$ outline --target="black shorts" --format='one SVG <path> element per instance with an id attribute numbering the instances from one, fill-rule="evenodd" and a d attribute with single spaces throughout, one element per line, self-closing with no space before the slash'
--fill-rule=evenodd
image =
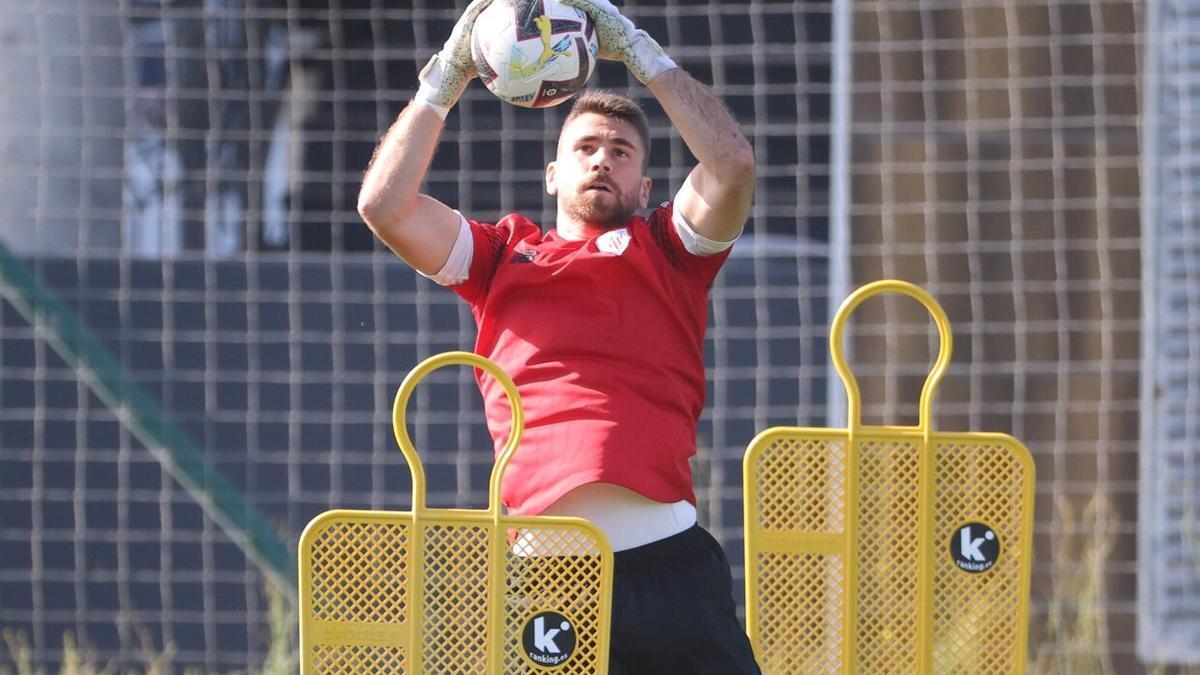
<path id="1" fill-rule="evenodd" d="M 615 561 L 610 650 L 610 675 L 734 675 L 759 674 L 749 641 L 736 614 L 729 563 L 719 543 L 704 529 L 697 525 L 681 533 L 653 543 L 613 554 Z"/>

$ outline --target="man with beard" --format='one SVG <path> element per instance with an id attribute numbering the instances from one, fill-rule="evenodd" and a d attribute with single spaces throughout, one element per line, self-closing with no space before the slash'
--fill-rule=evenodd
<path id="1" fill-rule="evenodd" d="M 469 5 L 444 47 L 422 71 L 419 91 L 382 140 L 365 175 L 359 201 L 360 214 L 380 239 L 417 271 L 450 288 L 469 303 L 478 325 L 476 352 L 493 360 L 513 378 L 525 406 L 525 434 L 505 476 L 502 499 L 511 513 L 580 516 L 593 522 L 606 534 L 615 552 L 611 673 L 758 673 L 750 645 L 735 615 L 729 566 L 720 545 L 698 525 L 689 459 L 696 453 L 696 428 L 706 392 L 702 351 L 709 289 L 748 215 L 755 176 L 752 149 L 728 111 L 707 88 L 676 66 L 657 43 L 605 0 L 562 0 L 587 12 L 597 24 L 601 58 L 620 60 L 653 94 L 699 162 L 673 197 L 643 217 L 653 186 L 645 174 L 650 146 L 647 118 L 635 102 L 610 92 L 581 93 L 561 128 L 555 159 L 546 167 L 545 189 L 558 200 L 555 227 L 544 233 L 525 217 L 511 213 L 494 224 L 475 221 L 419 191 L 448 113 L 475 72 L 470 57 L 471 22 L 488 0 Z M 499 445 L 507 438 L 511 420 L 502 389 L 493 379 L 480 376 L 489 430 Z"/>

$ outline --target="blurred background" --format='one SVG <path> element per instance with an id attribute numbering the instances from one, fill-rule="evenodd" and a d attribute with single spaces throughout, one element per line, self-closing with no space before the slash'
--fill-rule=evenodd
<path id="1" fill-rule="evenodd" d="M 358 184 L 375 144 L 414 92 L 417 71 L 444 40 L 465 1 L 431 0 L 0 0 L 0 629 L 0 671 L 292 672 L 295 541 L 308 520 L 328 508 L 408 509 L 409 475 L 391 437 L 390 401 L 407 370 L 434 353 L 473 346 L 474 321 L 453 295 L 412 272 L 375 241 L 355 212 Z M 713 290 L 706 358 L 710 387 L 695 465 L 703 522 L 723 541 L 741 584 L 741 456 L 754 434 L 773 425 L 845 425 L 843 389 L 830 367 L 826 337 L 831 313 L 853 288 L 879 278 L 905 278 L 930 290 L 948 311 L 956 340 L 953 362 L 934 405 L 937 430 L 1006 431 L 1029 445 L 1039 469 L 1029 662 L 1033 673 L 1200 673 L 1200 124 L 1200 0 L 842 0 L 806 1 L 628 0 L 621 9 L 729 104 L 757 151 L 759 180 L 752 219 Z M 518 210 L 550 227 L 554 211 L 541 182 L 565 109 L 531 111 L 502 104 L 475 83 L 451 114 L 425 189 L 479 220 Z M 874 299 L 855 314 L 847 347 L 864 395 L 866 424 L 916 424 L 917 395 L 939 345 L 925 311 L 908 299 Z M 471 374 L 439 372 L 418 390 L 414 439 L 425 461 L 432 506 L 484 506 L 492 456 Z M 591 84 L 627 92 L 646 104 L 653 127 L 652 201 L 668 200 L 691 168 L 691 157 L 652 98 L 616 64 L 601 63 Z"/>

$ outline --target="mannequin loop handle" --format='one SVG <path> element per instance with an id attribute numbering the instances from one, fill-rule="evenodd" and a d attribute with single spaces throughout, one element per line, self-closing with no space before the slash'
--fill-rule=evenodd
<path id="1" fill-rule="evenodd" d="M 832 321 L 830 333 L 830 349 L 832 362 L 845 387 L 847 398 L 847 428 L 857 429 L 862 426 L 861 417 L 861 396 L 857 381 L 845 359 L 843 343 L 845 328 L 853 311 L 867 299 L 885 293 L 898 293 L 914 299 L 921 303 L 931 315 L 937 327 L 940 343 L 938 354 L 921 390 L 918 429 L 925 431 L 930 431 L 932 403 L 937 385 L 947 370 L 952 355 L 952 337 L 949 320 L 943 308 L 927 291 L 911 283 L 899 280 L 880 280 L 862 286 L 844 300 Z"/>
<path id="2" fill-rule="evenodd" d="M 409 435 L 407 427 L 407 408 L 413 392 L 419 382 L 434 371 L 450 365 L 465 365 L 480 369 L 495 378 L 503 388 L 509 401 L 512 422 L 509 436 L 493 468 L 489 485 L 489 510 L 495 515 L 499 515 L 500 503 L 500 487 L 502 475 L 518 445 L 524 429 L 523 412 L 519 394 L 510 377 L 496 364 L 484 357 L 468 352 L 456 351 L 439 354 L 426 359 L 410 372 L 402 382 L 394 400 L 393 411 L 393 428 L 396 441 L 410 468 L 413 490 L 413 513 L 418 513 L 426 508 L 426 482 L 423 466 Z"/>

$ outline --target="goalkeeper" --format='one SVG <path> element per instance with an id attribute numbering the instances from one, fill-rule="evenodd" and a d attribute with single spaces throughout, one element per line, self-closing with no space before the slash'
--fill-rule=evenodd
<path id="1" fill-rule="evenodd" d="M 611 673 L 758 673 L 749 642 L 736 617 L 729 564 L 719 544 L 696 523 L 696 501 L 688 459 L 696 453 L 696 429 L 706 393 L 702 346 L 707 320 L 708 291 L 748 217 L 755 178 L 752 148 L 729 113 L 708 89 L 679 68 L 648 34 L 638 29 L 607 0 L 561 0 L 588 13 L 597 25 L 601 58 L 619 60 L 651 91 L 698 162 L 673 198 L 642 217 L 651 195 L 651 179 L 645 176 L 651 139 L 645 114 L 634 101 L 608 92 L 582 91 L 562 126 L 555 156 L 545 171 L 545 190 L 557 200 L 556 223 L 547 233 L 525 217 L 511 213 L 494 224 L 479 222 L 419 192 L 447 115 L 475 73 L 469 49 L 472 21 L 490 0 L 477 0 L 469 5 L 442 50 L 422 69 L 418 93 L 382 139 L 365 174 L 357 208 L 368 225 L 402 260 L 468 301 L 478 325 L 476 352 L 496 362 L 514 379 L 524 404 L 526 419 L 522 444 L 509 466 L 501 493 L 511 513 L 582 516 L 606 533 L 615 551 Z M 479 377 L 490 433 L 502 444 L 511 426 L 502 387 L 490 378 Z"/>

